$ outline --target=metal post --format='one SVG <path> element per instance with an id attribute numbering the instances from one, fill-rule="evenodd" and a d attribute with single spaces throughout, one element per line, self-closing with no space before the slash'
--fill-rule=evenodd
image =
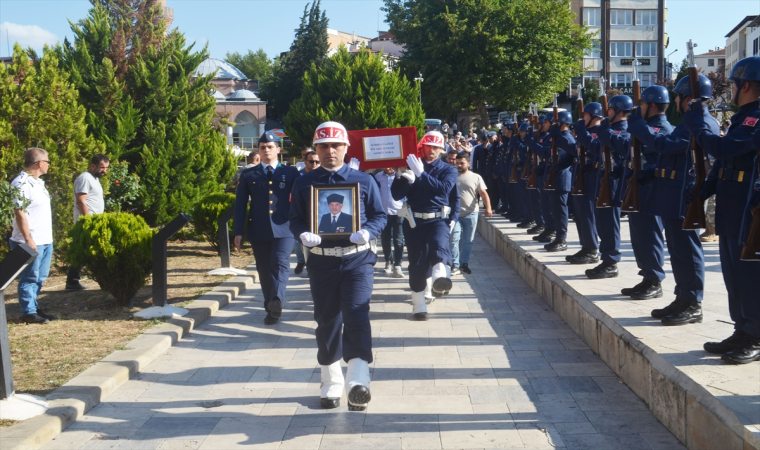
<path id="1" fill-rule="evenodd" d="M 218 227 L 219 253 L 221 258 L 221 268 L 231 268 L 231 260 L 228 223 L 232 218 L 234 214 L 234 207 L 230 207 L 217 221 Z"/>
<path id="2" fill-rule="evenodd" d="M 0 264 L 0 364 L 1 368 L 0 373 L 0 400 L 5 400 L 13 394 L 14 390 L 12 371 L 12 363 L 11 359 L 7 323 L 4 299 L 4 291 L 11 282 L 35 259 L 38 253 L 25 244 L 19 244 L 19 246 L 12 250 Z"/>
<path id="3" fill-rule="evenodd" d="M 154 306 L 164 306 L 167 298 L 167 240 L 193 219 L 185 213 L 181 213 L 153 237 L 153 279 L 152 292 L 153 296 L 152 301 Z"/>

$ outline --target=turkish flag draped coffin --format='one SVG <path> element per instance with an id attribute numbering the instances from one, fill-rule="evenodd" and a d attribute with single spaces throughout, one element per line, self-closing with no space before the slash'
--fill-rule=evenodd
<path id="1" fill-rule="evenodd" d="M 416 154 L 417 140 L 417 132 L 416 127 L 401 127 L 382 129 L 348 131 L 349 145 L 346 158 L 347 162 L 351 158 L 357 158 L 361 163 L 360 170 L 403 167 L 407 166 L 406 157 L 411 154 Z"/>

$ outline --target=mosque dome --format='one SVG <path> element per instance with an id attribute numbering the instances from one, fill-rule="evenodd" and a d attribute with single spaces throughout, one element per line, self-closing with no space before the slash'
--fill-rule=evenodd
<path id="1" fill-rule="evenodd" d="M 244 89 L 240 89 L 232 92 L 227 98 L 229 100 L 259 100 L 255 93 L 249 90 Z"/>
<path id="2" fill-rule="evenodd" d="M 222 93 L 217 90 L 214 90 L 212 94 L 212 97 L 216 99 L 218 101 L 222 101 L 226 100 L 226 98 Z"/>
<path id="3" fill-rule="evenodd" d="M 201 63 L 195 71 L 195 76 L 206 76 L 214 74 L 214 79 L 224 79 L 249 80 L 239 69 L 225 61 L 209 58 Z"/>

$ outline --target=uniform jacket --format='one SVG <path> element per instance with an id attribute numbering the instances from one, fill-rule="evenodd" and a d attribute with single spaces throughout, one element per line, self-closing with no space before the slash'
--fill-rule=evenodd
<path id="1" fill-rule="evenodd" d="M 571 170 L 575 160 L 577 144 L 575 139 L 572 135 L 569 130 L 561 131 L 555 127 L 552 138 L 557 140 L 557 166 L 550 169 L 557 172 L 556 179 L 556 183 L 555 192 L 570 192 L 572 188 L 571 183 L 573 174 Z"/>
<path id="2" fill-rule="evenodd" d="M 513 151 L 517 151 L 518 157 L 518 171 L 522 171 L 525 163 L 527 159 L 527 153 L 528 149 L 527 136 L 525 140 L 520 140 L 518 135 L 518 137 L 513 138 L 511 143 Z M 512 152 L 512 158 L 514 158 L 514 154 Z"/>
<path id="3" fill-rule="evenodd" d="M 433 162 L 428 163 L 423 160 L 424 171 L 411 186 L 405 178 L 398 178 L 392 183 L 391 192 L 394 199 L 399 200 L 406 197 L 408 206 L 415 212 L 420 213 L 439 212 L 444 205 L 452 208 L 452 214 L 446 221 L 458 220 L 459 202 L 459 197 L 456 185 L 458 174 L 456 168 L 436 158 Z"/>
<path id="4" fill-rule="evenodd" d="M 241 174 L 239 183 L 236 189 L 236 197 L 234 208 L 233 234 L 242 236 L 245 226 L 246 207 L 250 205 L 247 224 L 248 241 L 265 241 L 277 238 L 292 237 L 288 224 L 290 212 L 290 195 L 294 181 L 301 176 L 295 167 L 287 166 L 278 163 L 270 182 L 262 165 L 260 164 L 246 170 Z"/>
<path id="5" fill-rule="evenodd" d="M 622 200 L 625 189 L 624 177 L 630 157 L 631 137 L 627 130 L 628 122 L 624 120 L 611 124 L 605 119 L 597 129 L 597 136 L 602 146 L 606 145 L 610 148 L 610 152 L 613 159 L 613 168 L 609 178 L 614 181 L 612 182 L 613 198 L 613 204 L 618 207 Z M 600 157 L 600 161 L 603 161 L 603 151 L 601 146 L 599 147 Z M 603 164 L 599 163 L 602 170 L 604 170 Z"/>
<path id="6" fill-rule="evenodd" d="M 590 128 L 586 128 L 584 123 L 580 123 L 575 126 L 576 140 L 578 145 L 582 146 L 585 150 L 585 165 L 583 169 L 586 191 L 585 197 L 593 199 L 597 199 L 599 185 L 601 161 L 601 145 L 597 138 L 597 133 L 598 125 Z M 580 171 L 580 156 L 574 168 L 573 186 L 576 179 Z"/>
<path id="7" fill-rule="evenodd" d="M 546 168 L 551 166 L 551 138 L 549 132 L 542 132 L 537 139 L 531 135 L 527 138 L 529 149 L 539 157 L 539 165 L 537 171 L 537 175 L 542 178 L 545 176 Z"/>
<path id="8" fill-rule="evenodd" d="M 643 182 L 639 181 L 640 212 L 657 215 L 653 213 L 649 205 L 650 199 L 653 193 L 655 171 L 659 164 L 661 158 L 655 147 L 640 141 L 641 163 L 641 169 L 639 177 Z M 645 125 L 656 134 L 665 136 L 669 135 L 673 132 L 674 128 L 667 120 L 666 116 L 663 114 L 652 117 L 647 120 Z M 629 118 L 628 125 L 628 131 L 633 135 L 631 131 L 631 127 L 638 122 L 643 122 L 638 115 Z M 631 176 L 633 173 L 632 168 L 626 176 Z M 672 213 L 678 213 L 677 209 Z"/>
<path id="9" fill-rule="evenodd" d="M 341 212 L 337 219 L 334 227 L 332 223 L 332 215 L 329 213 L 322 216 L 319 222 L 318 231 L 320 233 L 342 233 L 351 231 L 353 227 L 352 223 L 353 221 L 353 216 L 345 213 Z"/>
<path id="10" fill-rule="evenodd" d="M 471 152 L 472 160 L 472 170 L 476 173 L 483 175 L 486 171 L 487 160 L 489 156 L 489 152 L 487 148 L 481 144 L 474 147 Z"/>

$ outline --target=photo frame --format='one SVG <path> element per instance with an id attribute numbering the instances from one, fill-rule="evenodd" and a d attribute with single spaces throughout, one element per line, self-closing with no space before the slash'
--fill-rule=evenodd
<path id="1" fill-rule="evenodd" d="M 395 167 L 407 167 L 406 157 L 411 154 L 416 154 L 417 148 L 417 127 L 400 127 L 395 128 L 347 131 L 350 144 L 346 156 L 346 161 L 356 157 L 360 162 L 361 170 Z"/>
<path id="2" fill-rule="evenodd" d="M 318 235 L 323 239 L 348 239 L 350 235 L 360 230 L 361 219 L 359 182 L 351 183 L 311 185 L 310 218 L 310 228 L 311 232 Z"/>

